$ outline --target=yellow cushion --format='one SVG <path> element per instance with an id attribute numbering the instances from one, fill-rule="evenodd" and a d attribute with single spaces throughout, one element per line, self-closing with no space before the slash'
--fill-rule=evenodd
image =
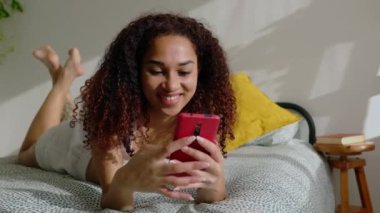
<path id="1" fill-rule="evenodd" d="M 234 127 L 235 140 L 227 140 L 225 151 L 229 152 L 250 141 L 269 132 L 286 125 L 300 120 L 300 117 L 279 106 L 264 94 L 258 87 L 254 85 L 247 74 L 243 72 L 239 72 L 231 75 L 230 79 L 236 98 L 237 112 L 236 121 Z"/>

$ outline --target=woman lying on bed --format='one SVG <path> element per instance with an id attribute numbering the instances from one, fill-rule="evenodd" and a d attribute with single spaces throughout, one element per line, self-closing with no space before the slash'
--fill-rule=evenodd
<path id="1" fill-rule="evenodd" d="M 235 112 L 235 101 L 229 80 L 229 72 L 224 53 L 218 41 L 204 25 L 191 18 L 170 14 L 153 14 L 139 18 L 127 25 L 110 45 L 96 73 L 89 79 L 81 89 L 81 96 L 76 100 L 73 117 L 70 122 L 61 122 L 61 114 L 69 98 L 70 88 L 74 79 L 83 74 L 78 49 L 70 49 L 68 58 L 65 64 L 61 66 L 58 56 L 50 46 L 42 47 L 34 52 L 34 56 L 47 66 L 52 78 L 53 86 L 31 124 L 19 153 L 18 162 L 23 165 L 37 167 L 51 171 L 65 172 L 77 179 L 95 182 L 102 187 L 101 207 L 116 209 L 133 209 L 133 192 L 157 192 L 171 198 L 193 200 L 192 195 L 179 190 L 190 188 L 197 188 L 196 202 L 213 202 L 222 200 L 226 197 L 222 150 L 226 137 L 232 137 L 232 128 Z M 211 155 L 186 146 L 195 140 L 194 136 L 172 141 L 177 117 L 180 112 L 193 112 L 217 114 L 221 117 L 218 146 L 199 136 L 198 141 Z M 173 152 L 180 149 L 197 160 L 192 162 L 167 161 L 167 157 Z M 178 177 L 169 174 L 186 172 L 190 176 Z"/>

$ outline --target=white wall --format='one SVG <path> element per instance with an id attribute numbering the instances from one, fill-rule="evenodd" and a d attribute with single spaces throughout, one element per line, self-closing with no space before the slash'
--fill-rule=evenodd
<path id="1" fill-rule="evenodd" d="M 2 137 L 0 148 L 0 157 L 15 154 L 34 115 L 50 87 L 49 76 L 42 66 L 31 57 L 32 50 L 48 42 L 57 49 L 60 55 L 64 56 L 68 48 L 74 46 L 80 48 L 87 74 L 74 85 L 73 93 L 78 95 L 78 89 L 83 82 L 94 70 L 105 48 L 122 27 L 142 12 L 153 11 L 168 11 L 181 12 L 204 20 L 220 38 L 227 51 L 233 70 L 248 70 L 255 81 L 270 97 L 276 100 L 296 102 L 309 110 L 316 121 L 318 134 L 341 132 L 364 132 L 372 141 L 380 141 L 380 12 L 380 2 L 376 0 L 237 0 L 204 0 L 190 1 L 162 0 L 127 1 L 119 0 L 108 1 L 98 0 L 87 1 L 68 0 L 64 1 L 52 0 L 23 1 L 26 12 L 5 22 L 3 28 L 14 37 L 8 41 L 16 46 L 16 51 L 7 58 L 0 67 L 0 133 Z M 380 160 L 379 149 L 363 155 L 367 160 L 366 173 L 375 210 L 380 211 L 380 184 L 378 180 L 380 168 L 376 162 Z M 351 196 L 353 203 L 359 204 L 358 192 L 351 176 Z"/>

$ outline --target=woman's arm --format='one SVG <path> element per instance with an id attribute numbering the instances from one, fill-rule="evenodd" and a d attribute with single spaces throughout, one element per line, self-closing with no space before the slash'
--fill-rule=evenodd
<path id="1" fill-rule="evenodd" d="M 192 176 L 182 177 L 170 176 L 167 174 L 179 173 L 196 171 L 208 168 L 210 164 L 200 161 L 168 164 L 166 158 L 173 152 L 181 148 L 190 144 L 195 138 L 194 136 L 180 139 L 171 143 L 166 148 L 165 146 L 148 144 L 143 145 L 139 151 L 129 160 L 127 164 L 123 166 L 122 147 L 104 151 L 98 148 L 92 148 L 93 158 L 91 168 L 95 168 L 94 170 L 97 175 L 97 179 L 102 188 L 102 192 L 101 207 L 122 210 L 133 209 L 133 192 L 153 192 L 160 193 L 171 198 L 193 200 L 191 194 L 182 192 L 169 190 L 166 186 L 170 184 L 181 187 L 185 187 L 192 184 L 196 184 L 201 182 L 200 178 Z"/>
<path id="2" fill-rule="evenodd" d="M 133 202 L 132 192 L 130 193 L 115 190 L 116 187 L 111 187 L 111 184 L 119 181 L 114 181 L 115 176 L 117 172 L 123 165 L 123 161 L 124 161 L 122 152 L 125 150 L 121 146 L 115 147 L 109 150 L 105 151 L 98 147 L 92 146 L 92 159 L 89 166 L 88 173 L 89 174 L 87 178 L 96 182 L 99 183 L 102 189 L 102 193 L 100 207 L 105 208 L 118 209 L 123 210 L 132 208 Z"/>

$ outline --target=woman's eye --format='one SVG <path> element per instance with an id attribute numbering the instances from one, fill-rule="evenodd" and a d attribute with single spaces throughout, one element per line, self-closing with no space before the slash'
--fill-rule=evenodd
<path id="1" fill-rule="evenodd" d="M 182 76 L 186 76 L 190 74 L 192 72 L 188 71 L 178 71 L 179 75 Z"/>
<path id="2" fill-rule="evenodd" d="M 149 70 L 149 73 L 152 75 L 161 75 L 163 72 L 160 70 Z"/>

